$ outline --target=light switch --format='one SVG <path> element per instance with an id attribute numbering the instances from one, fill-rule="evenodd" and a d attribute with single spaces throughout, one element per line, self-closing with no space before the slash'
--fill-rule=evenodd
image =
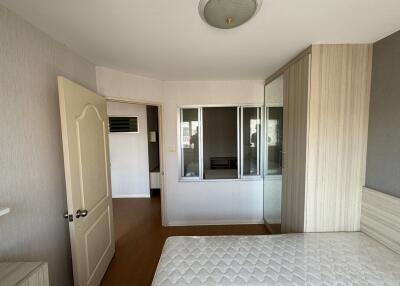
<path id="1" fill-rule="evenodd" d="M 149 141 L 152 142 L 157 142 L 156 139 L 156 131 L 150 131 L 149 134 Z"/>

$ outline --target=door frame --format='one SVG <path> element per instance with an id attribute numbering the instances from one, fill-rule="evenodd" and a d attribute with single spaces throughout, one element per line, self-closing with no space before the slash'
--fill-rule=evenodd
<path id="1" fill-rule="evenodd" d="M 163 123 L 164 107 L 163 103 L 151 101 L 112 97 L 105 97 L 107 102 L 114 102 L 130 104 L 137 104 L 157 106 L 158 110 L 158 116 L 159 138 L 159 147 L 160 169 L 160 185 L 161 207 L 161 223 L 164 227 L 168 226 L 167 217 L 167 203 L 166 205 L 167 198 L 165 178 L 165 154 L 164 127 Z"/>

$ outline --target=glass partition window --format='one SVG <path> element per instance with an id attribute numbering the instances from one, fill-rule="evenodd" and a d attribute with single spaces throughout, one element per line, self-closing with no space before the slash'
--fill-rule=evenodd
<path id="1" fill-rule="evenodd" d="M 243 107 L 242 112 L 242 136 L 243 172 L 243 176 L 255 176 L 260 175 L 261 162 L 260 158 L 261 128 L 261 107 Z"/>
<path id="2" fill-rule="evenodd" d="M 237 143 L 238 139 L 237 134 L 237 107 L 202 107 L 203 139 L 203 179 L 238 179 L 238 156 Z"/>
<path id="3" fill-rule="evenodd" d="M 261 174 L 261 139 L 262 107 L 238 106 L 221 106 L 217 107 L 179 108 L 180 152 L 180 177 L 183 179 L 210 180 L 217 179 L 238 179 L 246 177 L 259 177 Z"/>
<path id="4" fill-rule="evenodd" d="M 199 115 L 199 110 L 196 108 L 192 109 L 181 109 L 180 112 L 181 152 L 181 177 L 199 177 Z"/>

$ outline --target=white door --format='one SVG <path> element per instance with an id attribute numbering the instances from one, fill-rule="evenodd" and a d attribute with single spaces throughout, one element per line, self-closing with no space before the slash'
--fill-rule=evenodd
<path id="1" fill-rule="evenodd" d="M 68 203 L 68 215 L 70 234 L 74 278 L 75 286 L 92 285 L 99 285 L 104 274 L 114 254 L 115 249 L 110 177 L 109 169 L 108 124 L 105 98 L 63 77 L 59 77 L 58 82 L 63 144 L 67 199 Z"/>

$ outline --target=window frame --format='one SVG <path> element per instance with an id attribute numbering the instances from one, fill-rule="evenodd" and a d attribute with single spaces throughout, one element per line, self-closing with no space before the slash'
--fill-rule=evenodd
<path id="1" fill-rule="evenodd" d="M 202 144 L 202 123 L 201 119 L 202 111 L 199 106 L 187 106 L 183 107 L 179 107 L 177 111 L 177 115 L 178 121 L 177 119 L 178 149 L 178 165 L 179 177 L 181 181 L 200 181 L 202 173 L 202 164 L 204 163 L 199 160 L 203 157 L 201 148 Z M 182 142 L 183 142 L 182 125 L 181 126 L 182 114 L 184 109 L 197 109 L 198 113 L 198 119 L 199 125 L 198 136 L 199 152 L 198 156 L 199 162 L 198 161 L 199 169 L 199 176 L 186 177 L 183 173 L 184 171 L 184 158 Z"/>
<path id="2" fill-rule="evenodd" d="M 241 105 L 240 108 L 240 144 L 237 145 L 241 147 L 240 154 L 240 164 L 241 168 L 239 178 L 253 178 L 262 177 L 263 171 L 263 154 L 262 152 L 264 148 L 263 135 L 264 118 L 263 117 L 263 106 L 251 105 Z M 257 163 L 258 175 L 246 175 L 243 173 L 244 151 L 243 153 L 244 148 L 243 143 L 243 110 L 246 108 L 258 108 L 257 112 L 259 116 L 260 123 L 260 127 L 258 131 L 257 142 L 258 149 L 257 150 Z"/>
<path id="3" fill-rule="evenodd" d="M 177 128 L 178 174 L 178 182 L 217 182 L 240 181 L 245 181 L 262 180 L 264 171 L 264 161 L 263 157 L 264 141 L 264 124 L 265 124 L 263 104 L 207 104 L 203 105 L 181 105 L 177 107 Z M 236 119 L 237 123 L 237 144 L 238 178 L 231 179 L 204 179 L 203 137 L 203 108 L 207 108 L 210 107 L 237 107 L 237 115 Z M 184 109 L 198 109 L 199 133 L 199 176 L 197 177 L 187 177 L 183 176 L 183 164 L 182 133 L 181 125 L 182 113 Z M 260 125 L 259 148 L 258 152 L 259 158 L 258 157 L 259 165 L 259 175 L 243 175 L 243 131 L 243 109 L 248 107 L 257 107 L 260 111 Z"/>

